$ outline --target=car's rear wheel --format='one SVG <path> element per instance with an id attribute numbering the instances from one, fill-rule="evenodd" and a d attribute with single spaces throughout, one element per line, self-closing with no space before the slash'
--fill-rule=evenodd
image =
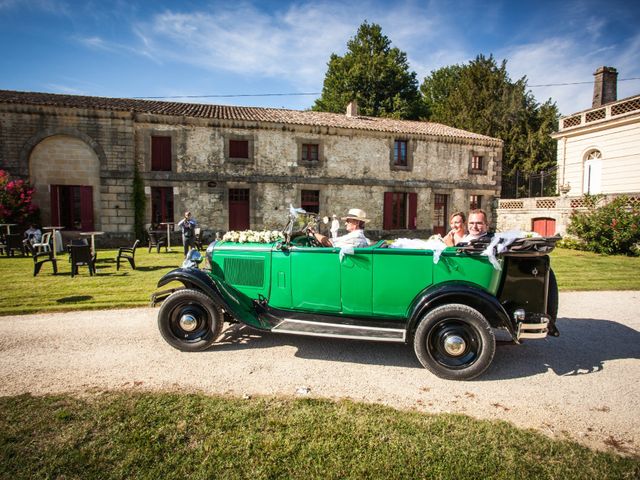
<path id="1" fill-rule="evenodd" d="M 158 316 L 158 327 L 163 338 L 171 345 L 181 351 L 199 351 L 204 350 L 210 346 L 220 334 L 223 324 L 223 314 L 206 295 L 199 291 L 190 289 L 182 289 L 173 293 L 162 303 Z"/>
<path id="2" fill-rule="evenodd" d="M 492 328 L 482 314 L 467 305 L 459 304 L 447 304 L 436 308 L 425 315 L 419 324 L 414 337 L 414 349 L 417 356 L 422 365 L 440 378 L 456 380 L 469 380 L 481 374 L 489 367 L 495 352 L 495 338 Z"/>

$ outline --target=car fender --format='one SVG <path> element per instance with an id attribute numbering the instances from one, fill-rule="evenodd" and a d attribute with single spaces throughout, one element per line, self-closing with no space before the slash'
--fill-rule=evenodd
<path id="1" fill-rule="evenodd" d="M 409 311 L 409 320 L 407 324 L 408 338 L 412 338 L 414 332 L 421 318 L 429 311 L 443 304 L 456 303 L 467 305 L 479 311 L 487 320 L 493 328 L 505 328 L 514 339 L 516 335 L 514 326 L 506 311 L 495 297 L 471 283 L 461 282 L 439 284 L 425 289 L 413 301 Z"/>
<path id="2" fill-rule="evenodd" d="M 210 298 L 216 305 L 224 310 L 237 320 L 248 325 L 258 328 L 263 328 L 258 318 L 254 303 L 251 299 L 223 281 L 211 276 L 205 271 L 193 268 L 179 268 L 171 271 L 164 275 L 158 282 L 157 287 L 161 287 L 173 281 L 181 282 L 186 288 L 190 288 L 201 291 Z"/>

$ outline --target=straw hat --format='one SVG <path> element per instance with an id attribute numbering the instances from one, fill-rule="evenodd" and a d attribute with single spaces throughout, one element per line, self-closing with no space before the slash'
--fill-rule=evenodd
<path id="1" fill-rule="evenodd" d="M 364 222 L 368 222 L 369 220 L 366 215 L 366 212 L 363 210 L 355 208 L 351 209 L 350 209 L 345 217 L 342 217 L 342 220 L 353 219 Z"/>

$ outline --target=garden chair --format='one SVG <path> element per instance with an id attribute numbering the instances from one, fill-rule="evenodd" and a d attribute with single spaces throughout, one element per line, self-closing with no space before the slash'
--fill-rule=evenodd
<path id="1" fill-rule="evenodd" d="M 166 252 L 168 251 L 167 247 L 166 236 L 159 236 L 158 232 L 152 231 L 147 231 L 148 239 L 148 252 L 150 253 L 152 248 L 157 248 L 157 252 L 159 253 L 162 246 L 164 246 Z"/>
<path id="2" fill-rule="evenodd" d="M 50 241 L 51 239 L 51 232 L 48 232 L 42 235 L 41 241 L 36 243 L 32 244 L 33 248 L 36 252 L 47 251 L 51 251 Z"/>
<path id="3" fill-rule="evenodd" d="M 25 245 L 25 249 L 31 254 L 34 261 L 34 271 L 33 276 L 35 277 L 40 271 L 43 264 L 47 262 L 51 262 L 53 269 L 53 274 L 56 275 L 57 273 L 57 261 L 53 254 L 51 250 L 44 252 L 37 252 L 28 241 Z"/>
<path id="4" fill-rule="evenodd" d="M 82 265 L 88 266 L 91 277 L 96 272 L 95 265 L 95 260 L 96 258 L 92 253 L 89 245 L 68 245 L 71 261 L 71 277 L 78 273 L 78 267 Z"/>
<path id="5" fill-rule="evenodd" d="M 200 227 L 196 227 L 194 230 L 194 243 L 196 248 L 200 251 L 203 247 L 202 232 Z"/>
<path id="6" fill-rule="evenodd" d="M 15 250 L 19 250 L 22 255 L 26 254 L 25 253 L 23 240 L 23 236 L 19 234 L 9 234 L 5 236 L 5 242 L 4 249 L 7 256 L 14 256 Z"/>
<path id="7" fill-rule="evenodd" d="M 129 261 L 131 268 L 135 270 L 135 253 L 136 249 L 140 243 L 140 240 L 136 239 L 132 247 L 123 247 L 119 248 L 116 260 L 117 266 L 118 271 L 120 267 L 120 263 L 121 259 L 125 259 Z"/>

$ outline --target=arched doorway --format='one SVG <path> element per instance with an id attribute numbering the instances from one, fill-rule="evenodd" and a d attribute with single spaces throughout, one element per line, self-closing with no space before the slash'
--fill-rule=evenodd
<path id="1" fill-rule="evenodd" d="M 33 148 L 29 157 L 30 180 L 35 189 L 35 200 L 41 208 L 43 224 L 58 224 L 64 226 L 66 230 L 79 230 L 86 231 L 100 228 L 100 217 L 98 213 L 100 204 L 100 163 L 95 151 L 81 139 L 68 135 L 51 135 L 38 142 Z"/>

